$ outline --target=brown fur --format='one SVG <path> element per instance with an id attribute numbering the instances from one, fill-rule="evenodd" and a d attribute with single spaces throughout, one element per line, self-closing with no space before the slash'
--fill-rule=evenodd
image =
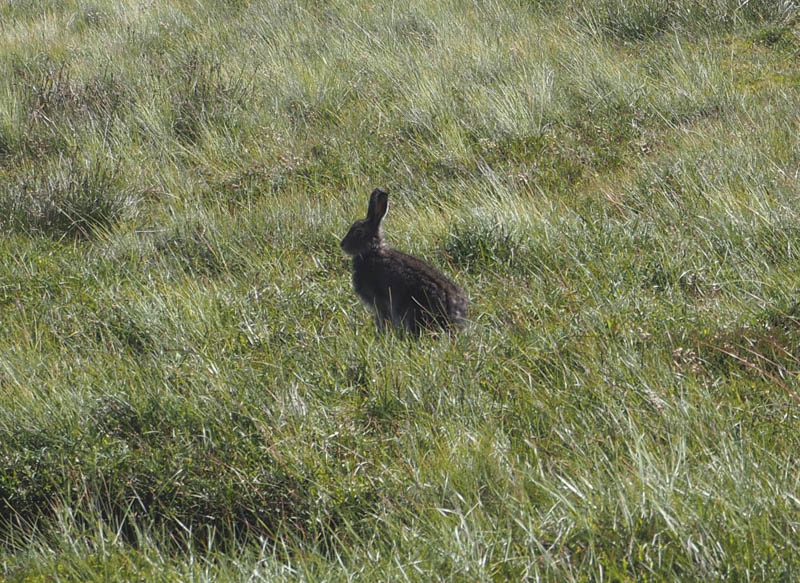
<path id="1" fill-rule="evenodd" d="M 416 335 L 423 329 L 462 327 L 466 319 L 468 302 L 466 295 L 452 280 L 425 262 L 387 246 L 383 237 L 382 221 L 388 209 L 388 193 L 376 188 L 370 198 L 367 217 L 354 223 L 341 243 L 342 250 L 353 258 L 353 283 L 355 291 L 362 301 L 375 310 L 376 318 L 379 328 L 383 328 L 388 323 Z"/>

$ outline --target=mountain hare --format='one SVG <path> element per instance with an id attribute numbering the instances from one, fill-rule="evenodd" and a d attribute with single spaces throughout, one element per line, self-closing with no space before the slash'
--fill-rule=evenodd
<path id="1" fill-rule="evenodd" d="M 389 247 L 384 240 L 382 222 L 388 208 L 388 193 L 376 188 L 371 194 L 366 218 L 355 222 L 341 242 L 341 249 L 353 258 L 353 287 L 362 301 L 375 310 L 376 320 L 379 329 L 385 328 L 387 322 L 401 329 L 416 335 L 424 328 L 445 328 L 462 327 L 467 315 L 468 300 L 463 291 L 450 279 L 428 264 L 416 258 Z"/>

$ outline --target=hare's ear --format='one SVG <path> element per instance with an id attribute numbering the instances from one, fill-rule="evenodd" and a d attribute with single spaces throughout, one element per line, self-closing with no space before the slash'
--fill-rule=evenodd
<path id="1" fill-rule="evenodd" d="M 367 220 L 374 225 L 379 225 L 388 210 L 388 193 L 376 188 L 371 194 L 368 207 Z"/>

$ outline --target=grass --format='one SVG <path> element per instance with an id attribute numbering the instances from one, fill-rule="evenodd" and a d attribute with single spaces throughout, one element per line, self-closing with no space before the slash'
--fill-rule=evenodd
<path id="1" fill-rule="evenodd" d="M 551 3 L 176 2 L 36 1 L 6 3 L 0 10 L 0 576 L 7 580 L 521 580 L 584 581 L 695 580 L 791 581 L 800 572 L 800 425 L 798 276 L 800 23 L 795 2 L 668 2 L 645 0 Z M 458 281 L 471 296 L 471 325 L 455 338 L 379 336 L 350 287 L 349 266 L 337 243 L 377 185 L 393 193 L 386 234 L 394 246 L 426 258 Z"/>

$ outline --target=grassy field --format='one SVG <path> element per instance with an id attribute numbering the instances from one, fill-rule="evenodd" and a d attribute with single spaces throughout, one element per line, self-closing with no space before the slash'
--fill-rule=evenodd
<path id="1" fill-rule="evenodd" d="M 208 0 L 204 1 L 14 0 L 0 4 L 0 578 L 10 581 L 506 581 L 795 581 L 800 572 L 800 16 L 795 1 L 727 0 L 675 2 L 656 0 L 417 2 Z M 390 244 L 425 258 L 463 285 L 471 299 L 470 325 L 455 338 L 380 336 L 351 288 L 349 266 L 337 243 L 378 185 L 393 193 L 385 228 Z"/>

